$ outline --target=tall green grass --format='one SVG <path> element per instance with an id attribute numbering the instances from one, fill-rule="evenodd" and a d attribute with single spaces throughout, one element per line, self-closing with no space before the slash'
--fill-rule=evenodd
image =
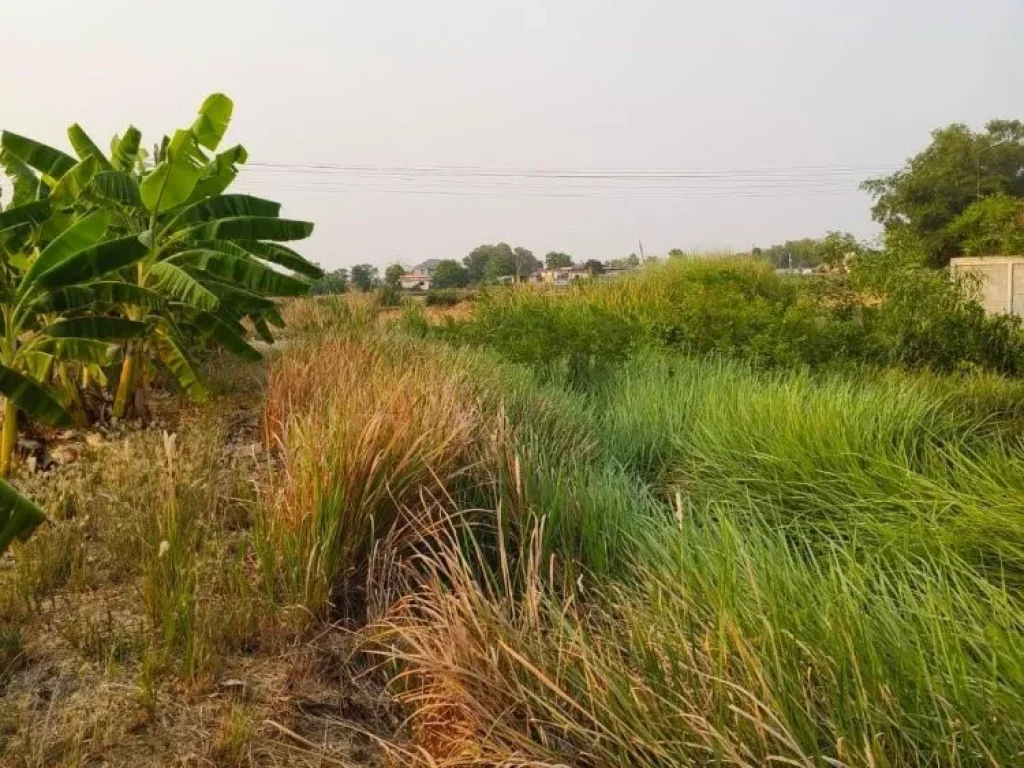
<path id="1" fill-rule="evenodd" d="M 277 528 L 268 539 L 290 555 L 268 561 L 267 576 L 276 582 L 315 573 L 311 610 L 321 613 L 367 583 L 374 608 L 370 648 L 385 661 L 395 695 L 407 708 L 418 752 L 403 752 L 403 761 L 427 765 L 650 766 L 704 765 L 905 766 L 1014 766 L 1024 760 L 1024 538 L 1021 384 L 989 376 L 950 376 L 852 367 L 839 372 L 773 369 L 721 357 L 700 358 L 638 349 L 579 384 L 525 360 L 511 365 L 503 349 L 459 348 L 361 325 L 287 350 L 273 371 L 266 423 L 278 446 Z M 402 549 L 387 549 L 400 530 Z"/>
<path id="2" fill-rule="evenodd" d="M 683 518 L 674 529 L 663 529 L 629 580 L 566 584 L 547 579 L 544 562 L 532 562 L 523 592 L 511 595 L 500 578 L 481 577 L 479 565 L 453 545 L 416 567 L 417 586 L 375 629 L 379 652 L 400 671 L 391 684 L 397 697 L 411 709 L 416 740 L 439 765 L 591 765 L 595 766 L 765 765 L 844 766 L 1016 765 L 1024 754 L 1024 655 L 1020 606 L 1007 593 L 960 568 L 910 559 L 898 570 L 851 558 L 841 545 L 812 558 L 778 531 L 737 526 L 724 514 Z"/>
<path id="3" fill-rule="evenodd" d="M 658 483 L 665 493 L 697 506 L 708 502 L 731 503 L 732 515 L 747 517 L 805 536 L 823 536 L 907 556 L 939 551 L 956 555 L 997 579 L 1024 579 L 1024 456 L 1021 439 L 1008 426 L 1005 414 L 982 411 L 977 398 L 998 401 L 999 390 L 1017 391 L 1014 386 L 989 379 L 988 393 L 962 393 L 931 378 L 897 373 L 848 376 L 761 372 L 738 363 L 650 358 L 633 363 L 607 382 L 592 402 L 605 447 L 616 459 Z"/>

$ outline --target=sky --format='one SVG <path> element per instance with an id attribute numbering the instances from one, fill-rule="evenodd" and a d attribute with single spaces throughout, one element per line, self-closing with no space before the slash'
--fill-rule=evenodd
<path id="1" fill-rule="evenodd" d="M 980 127 L 990 118 L 1024 118 L 1024 0 L 773 0 L 518 0 L 376 0 L 175 0 L 0 0 L 0 127 L 70 150 L 64 129 L 77 120 L 102 145 L 129 123 L 140 127 L 148 144 L 190 122 L 205 95 L 220 90 L 237 103 L 227 142 L 245 144 L 252 162 L 235 183 L 237 190 L 280 200 L 285 216 L 315 221 L 315 233 L 299 250 L 329 269 L 360 263 L 413 265 L 428 258 L 460 258 L 481 243 L 504 241 L 536 252 L 565 251 L 580 260 L 620 258 L 642 246 L 648 255 L 683 249 L 747 248 L 841 229 L 868 239 L 876 234 L 868 197 L 856 187 L 861 178 L 893 170 L 927 144 L 930 130 L 957 121 Z"/>

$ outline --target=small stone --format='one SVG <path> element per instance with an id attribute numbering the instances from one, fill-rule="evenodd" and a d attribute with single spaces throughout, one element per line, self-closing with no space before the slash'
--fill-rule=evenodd
<path id="1" fill-rule="evenodd" d="M 85 436 L 86 444 L 90 447 L 97 448 L 103 445 L 106 441 L 102 434 L 96 432 L 88 432 Z"/>

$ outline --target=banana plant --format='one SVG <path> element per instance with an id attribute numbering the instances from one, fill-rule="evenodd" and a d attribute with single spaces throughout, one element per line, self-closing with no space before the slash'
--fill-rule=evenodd
<path id="1" fill-rule="evenodd" d="M 73 421 L 59 395 L 49 386 L 56 367 L 70 361 L 82 365 L 102 366 L 117 363 L 121 341 L 146 335 L 146 324 L 100 313 L 103 305 L 126 302 L 152 304 L 163 300 L 116 278 L 117 272 L 138 262 L 148 252 L 147 236 L 133 235 L 106 238 L 110 214 L 101 210 L 78 216 L 73 210 L 54 211 L 54 196 L 0 211 L 0 394 L 3 400 L 3 425 L 0 437 L 0 475 L 8 475 L 12 467 L 17 438 L 19 411 L 50 426 L 69 426 Z"/>
<path id="2" fill-rule="evenodd" d="M 19 493 L 7 483 L 0 479 L 0 557 L 15 539 L 26 540 L 38 525 L 45 520 L 45 515 L 36 505 Z"/>
<path id="3" fill-rule="evenodd" d="M 308 292 L 310 278 L 322 276 L 320 268 L 281 243 L 309 237 L 313 224 L 279 218 L 280 204 L 252 196 L 226 193 L 248 155 L 241 145 L 216 153 L 230 122 L 234 104 L 225 95 L 215 94 L 205 99 L 192 125 L 164 138 L 149 165 L 141 158 L 141 134 L 132 127 L 114 141 L 108 158 L 78 124 L 67 132 L 78 158 L 18 135 L 5 134 L 0 141 L 3 151 L 34 173 L 41 173 L 51 196 L 59 191 L 60 182 L 49 184 L 57 173 L 62 181 L 71 170 L 89 163 L 80 197 L 109 214 L 111 231 L 147 238 L 147 253 L 119 278 L 163 300 L 165 304 L 126 304 L 116 309 L 121 317 L 147 326 L 147 335 L 125 343 L 113 414 L 122 418 L 132 404 L 139 379 L 156 360 L 170 371 L 187 394 L 202 398 L 206 389 L 188 352 L 189 340 L 200 338 L 247 358 L 259 359 L 260 353 L 248 343 L 245 322 L 268 343 L 274 340 L 269 325 L 283 325 L 271 297 L 300 295 Z"/>

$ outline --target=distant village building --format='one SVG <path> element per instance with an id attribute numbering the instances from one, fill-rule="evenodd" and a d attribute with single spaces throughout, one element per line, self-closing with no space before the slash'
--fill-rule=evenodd
<path id="1" fill-rule="evenodd" d="M 441 260 L 437 259 L 428 259 L 412 268 L 400 278 L 400 285 L 403 290 L 429 290 L 438 266 Z"/>
<path id="2" fill-rule="evenodd" d="M 952 259 L 950 263 L 951 275 L 955 277 L 962 275 L 975 275 L 979 282 L 979 300 L 988 312 L 995 314 L 1013 314 L 1024 318 L 1024 256 L 990 256 L 988 257 L 964 257 Z"/>
<path id="3" fill-rule="evenodd" d="M 613 267 L 603 264 L 603 271 L 596 274 L 586 265 L 577 265 L 569 268 L 549 269 L 540 269 L 528 276 L 525 281 L 532 283 L 562 286 L 566 286 L 580 280 L 589 279 L 609 279 L 634 271 L 637 267 Z"/>
<path id="4" fill-rule="evenodd" d="M 570 268 L 548 269 L 538 270 L 529 277 L 529 282 L 559 285 L 567 285 L 577 280 L 586 278 L 592 275 L 585 267 L 568 267 Z"/>
<path id="5" fill-rule="evenodd" d="M 410 270 L 410 274 L 420 275 L 424 275 L 432 279 L 439 265 L 441 260 L 437 259 L 429 259 L 417 265 Z"/>
<path id="6" fill-rule="evenodd" d="M 400 285 L 403 290 L 430 290 L 432 279 L 432 275 L 418 270 L 416 271 L 403 274 L 400 279 Z"/>

